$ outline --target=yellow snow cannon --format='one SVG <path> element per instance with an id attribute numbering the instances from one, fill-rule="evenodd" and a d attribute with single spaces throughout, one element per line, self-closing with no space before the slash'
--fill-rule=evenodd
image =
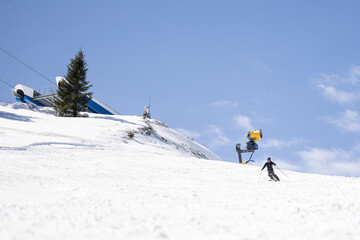
<path id="1" fill-rule="evenodd" d="M 260 130 L 256 130 L 256 129 L 252 131 L 247 132 L 249 133 L 245 135 L 247 136 L 246 137 L 251 141 L 257 142 L 258 140 L 262 139 L 263 136 L 261 128 Z"/>
<path id="2" fill-rule="evenodd" d="M 259 140 L 263 138 L 262 130 L 256 130 L 256 129 L 252 131 L 247 132 L 249 133 L 245 135 L 249 140 L 246 144 L 246 148 L 241 150 L 240 143 L 236 144 L 236 150 L 238 154 L 240 164 L 246 164 L 249 162 L 254 162 L 254 161 L 250 159 L 252 158 L 254 151 L 258 149 L 258 146 L 256 142 Z M 247 152 L 251 152 L 251 156 L 250 156 L 249 160 L 244 163 L 242 161 L 242 153 L 249 153 Z"/>

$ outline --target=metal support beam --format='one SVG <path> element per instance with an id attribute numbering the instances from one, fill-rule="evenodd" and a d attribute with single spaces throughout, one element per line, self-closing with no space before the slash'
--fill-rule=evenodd
<path id="1" fill-rule="evenodd" d="M 241 165 L 242 161 L 242 157 L 241 152 L 242 154 L 240 147 L 240 143 L 238 144 L 236 144 L 236 150 L 238 154 L 239 162 Z"/>
<path id="2" fill-rule="evenodd" d="M 242 160 L 242 153 L 252 152 L 252 153 L 257 149 L 250 149 L 252 150 L 245 149 L 241 149 L 241 146 L 239 142 L 237 145 L 236 143 L 236 150 L 238 154 L 239 162 L 240 164 L 243 163 Z M 249 161 L 251 158 L 250 156 L 250 158 Z"/>

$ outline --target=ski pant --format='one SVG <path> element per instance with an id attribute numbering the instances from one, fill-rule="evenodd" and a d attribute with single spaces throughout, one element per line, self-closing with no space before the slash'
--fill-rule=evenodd
<path id="1" fill-rule="evenodd" d="M 276 181 L 280 181 L 279 177 L 275 174 L 273 170 L 269 170 L 271 171 L 268 171 L 268 175 L 271 179 Z"/>

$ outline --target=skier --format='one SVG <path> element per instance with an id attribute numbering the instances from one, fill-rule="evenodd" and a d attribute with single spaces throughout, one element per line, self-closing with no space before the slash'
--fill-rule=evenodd
<path id="1" fill-rule="evenodd" d="M 273 165 L 277 166 L 276 165 L 274 162 L 272 162 L 270 157 L 268 157 L 266 162 L 261 170 L 262 171 L 266 166 L 268 171 L 268 176 L 269 176 L 271 180 L 278 181 L 280 181 L 279 177 L 275 174 L 272 166 Z"/>

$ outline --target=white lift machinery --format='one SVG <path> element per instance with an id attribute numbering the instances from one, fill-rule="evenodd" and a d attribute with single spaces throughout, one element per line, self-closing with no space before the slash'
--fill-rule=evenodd
<path id="1" fill-rule="evenodd" d="M 25 103 L 39 106 L 54 107 L 55 105 L 55 100 L 59 98 L 56 93 L 46 94 L 41 94 L 35 90 L 29 87 L 25 86 L 21 84 L 17 84 L 14 89 L 11 89 L 12 92 L 17 101 Z M 101 114 L 116 115 L 120 114 L 96 98 L 92 97 L 88 104 L 88 112 Z M 56 77 L 57 84 L 62 81 L 66 80 L 62 77 Z"/>

